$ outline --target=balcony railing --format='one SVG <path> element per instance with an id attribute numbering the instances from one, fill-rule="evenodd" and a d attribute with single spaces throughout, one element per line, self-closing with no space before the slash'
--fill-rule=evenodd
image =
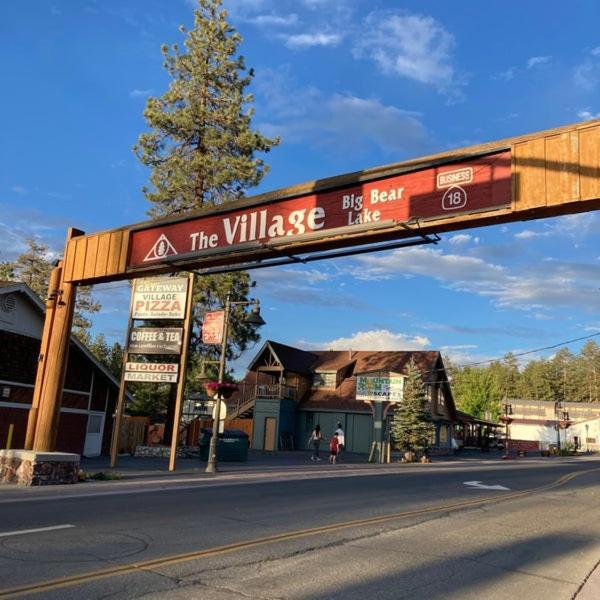
<path id="1" fill-rule="evenodd" d="M 248 412 L 253 406 L 256 398 L 273 399 L 288 399 L 296 401 L 297 397 L 297 388 L 280 384 L 245 384 L 243 383 L 239 385 L 239 391 L 228 403 L 229 406 L 228 413 L 234 416 L 240 416 L 244 413 Z"/>

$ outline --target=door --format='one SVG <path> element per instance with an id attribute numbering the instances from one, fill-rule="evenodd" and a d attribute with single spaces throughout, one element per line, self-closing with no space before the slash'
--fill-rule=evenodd
<path id="1" fill-rule="evenodd" d="M 83 455 L 89 457 L 98 456 L 101 454 L 104 423 L 105 414 L 102 412 L 89 412 L 87 430 Z"/>
<path id="2" fill-rule="evenodd" d="M 276 418 L 272 417 L 265 417 L 264 442 L 264 450 L 269 451 L 275 451 L 276 433 Z"/>

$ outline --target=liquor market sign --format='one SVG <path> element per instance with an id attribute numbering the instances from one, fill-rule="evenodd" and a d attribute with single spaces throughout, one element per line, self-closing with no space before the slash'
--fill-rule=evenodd
<path id="1" fill-rule="evenodd" d="M 400 376 L 386 376 L 358 375 L 356 386 L 356 399 L 364 401 L 380 401 L 399 402 L 403 400 L 404 377 Z"/>
<path id="2" fill-rule="evenodd" d="M 183 256 L 187 259 L 213 252 L 241 249 L 249 243 L 273 243 L 284 240 L 291 242 L 312 233 L 315 238 L 335 235 L 340 228 L 361 230 L 370 225 L 405 223 L 412 219 L 424 221 L 509 206 L 511 202 L 511 151 L 502 151 L 461 162 L 428 168 L 371 181 L 245 208 L 132 231 L 127 268 L 146 267 L 156 263 L 170 262 Z"/>
<path id="3" fill-rule="evenodd" d="M 124 377 L 125 381 L 149 382 L 164 383 L 177 383 L 179 367 L 178 363 L 155 363 L 133 362 L 127 362 Z"/>
<path id="4" fill-rule="evenodd" d="M 132 312 L 132 318 L 145 320 L 160 319 L 183 319 L 185 310 L 188 278 L 181 278 L 163 277 L 159 278 L 148 278 L 135 280 L 133 293 Z"/>

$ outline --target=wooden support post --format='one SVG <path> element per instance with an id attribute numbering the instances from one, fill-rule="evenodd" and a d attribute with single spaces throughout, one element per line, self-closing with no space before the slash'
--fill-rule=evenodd
<path id="1" fill-rule="evenodd" d="M 40 396 L 33 450 L 43 452 L 50 452 L 55 450 L 56 439 L 61 407 L 64 382 L 66 372 L 76 292 L 75 284 L 65 282 L 63 273 L 57 305 L 55 309 L 47 352 L 47 358 Z"/>
<path id="2" fill-rule="evenodd" d="M 174 471 L 176 467 L 176 460 L 179 431 L 182 410 L 189 350 L 189 345 L 192 326 L 193 302 L 194 274 L 190 272 L 188 280 L 187 299 L 185 317 L 183 327 L 182 351 L 180 356 L 179 373 L 178 377 L 176 401 L 174 415 L 169 466 L 169 471 Z"/>
<path id="3" fill-rule="evenodd" d="M 60 282 L 62 274 L 62 261 L 51 272 L 46 303 L 46 309 L 37 370 L 32 405 L 28 417 L 28 421 L 24 449 L 31 450 L 33 447 L 40 401 L 48 359 L 48 351 L 54 320 L 55 311 L 58 300 L 60 288 Z"/>

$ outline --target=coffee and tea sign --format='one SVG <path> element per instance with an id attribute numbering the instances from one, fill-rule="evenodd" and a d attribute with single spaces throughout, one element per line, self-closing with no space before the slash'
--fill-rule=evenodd
<path id="1" fill-rule="evenodd" d="M 188 278 L 167 278 L 138 279 L 134 283 L 131 319 L 150 320 L 183 320 L 185 315 Z M 180 355 L 182 350 L 183 336 L 183 327 L 134 327 L 130 329 L 128 343 L 128 354 L 145 355 Z M 125 381 L 165 383 L 177 383 L 178 378 L 179 364 L 173 363 L 127 362 L 125 369 Z"/>

